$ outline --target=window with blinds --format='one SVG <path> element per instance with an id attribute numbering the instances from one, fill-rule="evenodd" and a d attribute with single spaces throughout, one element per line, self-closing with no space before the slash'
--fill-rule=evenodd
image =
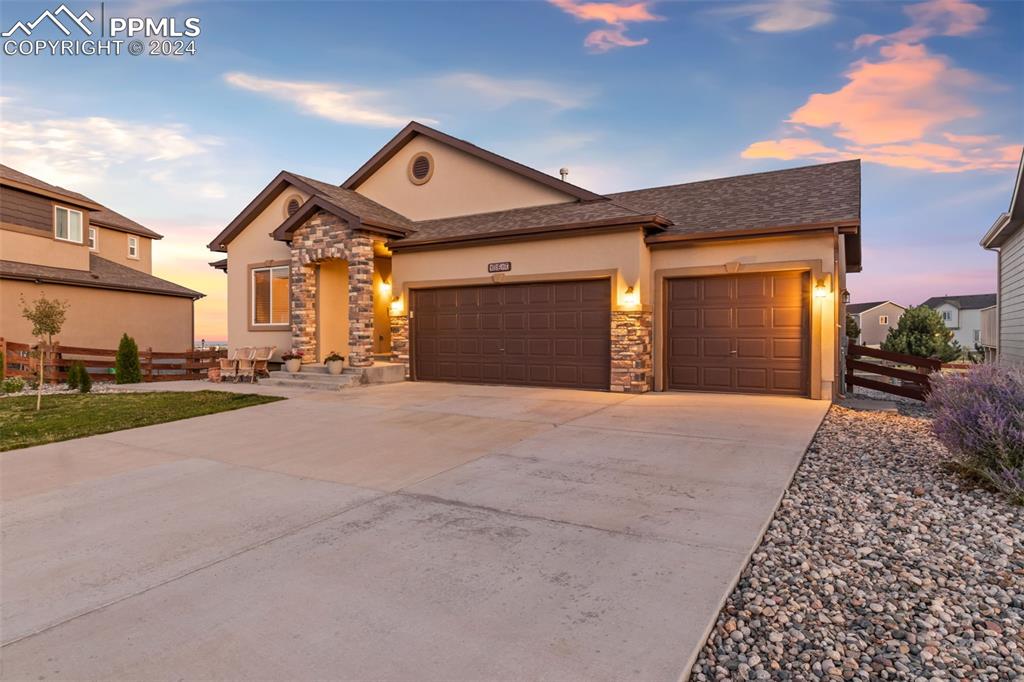
<path id="1" fill-rule="evenodd" d="M 252 269 L 252 325 L 287 325 L 289 321 L 289 266 L 276 266 Z"/>

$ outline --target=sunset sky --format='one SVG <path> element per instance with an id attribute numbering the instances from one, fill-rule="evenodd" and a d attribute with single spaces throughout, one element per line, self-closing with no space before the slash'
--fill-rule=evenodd
<path id="1" fill-rule="evenodd" d="M 569 166 L 571 182 L 602 193 L 853 158 L 862 158 L 864 272 L 849 278 L 853 301 L 884 299 L 914 305 L 933 295 L 994 292 L 995 257 L 978 246 L 979 238 L 1008 203 L 1024 136 L 1024 3 L 933 0 L 918 3 L 805 1 L 592 3 L 561 0 L 546 2 L 301 3 L 156 1 L 106 4 L 106 15 L 201 18 L 196 56 L 4 56 L 0 62 L 0 131 L 3 164 L 85 194 L 167 236 L 155 249 L 155 273 L 208 294 L 196 307 L 196 337 L 222 341 L 225 334 L 225 276 L 206 265 L 217 257 L 204 247 L 281 168 L 335 183 L 344 180 L 410 119 L 418 120 L 549 173 Z M 2 30 L 60 4 L 5 2 L 0 7 Z M 71 10 L 99 12 L 99 3 L 67 2 Z"/>

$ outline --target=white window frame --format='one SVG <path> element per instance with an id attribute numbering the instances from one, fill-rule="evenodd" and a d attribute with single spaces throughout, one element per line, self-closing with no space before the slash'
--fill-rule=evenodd
<path id="1" fill-rule="evenodd" d="M 129 235 L 127 240 L 128 250 L 128 258 L 137 260 L 140 258 L 139 253 L 139 239 L 137 236 Z"/>
<path id="2" fill-rule="evenodd" d="M 882 325 L 887 325 L 888 323 L 888 316 L 886 315 L 880 315 L 879 318 L 879 324 Z"/>
<path id="3" fill-rule="evenodd" d="M 94 251 L 98 251 L 98 228 L 91 226 L 88 229 L 88 237 L 87 241 L 90 250 Z"/>
<path id="4" fill-rule="evenodd" d="M 942 318 L 943 320 L 948 322 L 952 321 L 952 311 L 948 310 L 943 310 L 942 313 Z"/>
<path id="5" fill-rule="evenodd" d="M 85 225 L 84 216 L 83 212 L 72 208 L 55 204 L 53 218 L 53 233 L 56 240 L 79 244 L 83 244 L 83 229 Z M 68 212 L 68 237 L 61 237 L 57 232 L 57 215 L 60 210 Z M 71 226 L 70 217 L 72 213 L 79 215 L 79 237 L 77 240 L 72 238 L 70 226 Z"/>
<path id="6" fill-rule="evenodd" d="M 250 269 L 250 325 L 253 327 L 282 327 L 290 325 L 290 321 L 282 322 L 273 322 L 272 318 L 273 314 L 273 286 L 269 288 L 270 298 L 268 309 L 271 315 L 271 321 L 262 323 L 255 322 L 255 301 L 256 293 L 255 276 L 257 272 L 269 271 L 271 283 L 273 282 L 273 271 L 277 269 L 282 269 L 286 271 L 286 278 L 290 280 L 290 265 L 274 265 L 272 266 L 257 267 Z M 290 300 L 289 302 L 289 312 L 290 310 Z"/>

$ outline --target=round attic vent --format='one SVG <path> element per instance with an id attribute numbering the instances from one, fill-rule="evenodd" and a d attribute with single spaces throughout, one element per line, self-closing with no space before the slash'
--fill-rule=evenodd
<path id="1" fill-rule="evenodd" d="M 424 184 L 431 178 L 434 167 L 433 160 L 430 154 L 425 152 L 421 152 L 413 156 L 410 161 L 408 171 L 410 181 L 418 185 Z"/>
<path id="2" fill-rule="evenodd" d="M 286 210 L 289 217 L 298 211 L 300 204 L 299 200 L 297 198 L 293 198 L 288 202 Z"/>

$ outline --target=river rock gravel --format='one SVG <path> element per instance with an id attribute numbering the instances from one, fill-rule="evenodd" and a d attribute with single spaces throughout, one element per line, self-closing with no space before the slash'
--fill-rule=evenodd
<path id="1" fill-rule="evenodd" d="M 944 449 L 930 434 L 930 421 L 922 409 L 893 412 L 862 412 L 833 406 L 815 438 L 763 540 L 726 603 L 708 641 L 691 672 L 691 681 L 734 679 L 831 680 L 1024 680 L 1024 523 L 1021 510 L 991 492 L 970 485 L 943 467 Z"/>

